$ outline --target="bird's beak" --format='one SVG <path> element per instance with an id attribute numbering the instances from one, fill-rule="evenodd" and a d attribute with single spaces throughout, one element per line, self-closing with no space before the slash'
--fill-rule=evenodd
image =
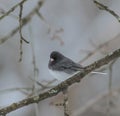
<path id="1" fill-rule="evenodd" d="M 53 62 L 55 60 L 52 58 L 50 58 L 50 62 Z"/>

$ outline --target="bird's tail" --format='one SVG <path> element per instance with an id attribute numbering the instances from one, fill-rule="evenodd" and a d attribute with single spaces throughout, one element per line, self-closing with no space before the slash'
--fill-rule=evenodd
<path id="1" fill-rule="evenodd" d="M 90 73 L 94 74 L 98 74 L 107 75 L 107 73 L 103 72 L 98 72 L 94 71 Z"/>

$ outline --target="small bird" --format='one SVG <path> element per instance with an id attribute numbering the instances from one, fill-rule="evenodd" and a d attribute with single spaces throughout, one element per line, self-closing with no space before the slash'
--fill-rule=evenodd
<path id="1" fill-rule="evenodd" d="M 54 77 L 56 79 L 59 81 L 61 81 L 61 82 L 69 78 L 74 74 L 80 71 L 83 71 L 85 68 L 81 65 L 77 63 L 76 63 L 70 59 L 66 57 L 60 53 L 56 51 L 53 51 L 50 55 L 50 59 L 48 65 L 49 71 Z M 105 74 L 107 73 L 99 72 L 92 72 L 91 73 L 101 74 Z"/>

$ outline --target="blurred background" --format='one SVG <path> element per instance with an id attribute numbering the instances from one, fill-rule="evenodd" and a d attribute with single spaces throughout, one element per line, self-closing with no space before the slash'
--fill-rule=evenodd
<path id="1" fill-rule="evenodd" d="M 40 0 L 27 0 L 23 5 L 22 19 L 24 19 L 22 31 L 22 36 L 30 43 L 28 44 L 23 41 L 22 45 L 20 44 L 19 21 L 20 8 L 19 6 L 11 13 L 0 20 L 0 106 L 1 108 L 30 96 L 32 92 L 34 95 L 46 91 L 33 80 L 35 80 L 45 85 L 46 84 L 54 79 L 48 72 L 48 64 L 49 56 L 52 51 L 58 51 L 70 58 L 76 62 L 80 62 L 84 67 L 103 57 L 109 53 L 119 48 L 120 42 L 120 24 L 116 18 L 106 11 L 100 10 L 98 8 L 93 2 L 93 0 L 42 0 L 43 5 L 39 5 Z M 108 73 L 107 75 L 89 75 L 84 78 L 80 83 L 72 85 L 68 91 L 70 112 L 72 116 L 115 116 L 120 116 L 120 100 L 119 96 L 120 80 L 119 74 L 120 62 L 118 58 L 113 63 L 101 68 L 102 71 Z M 50 116 L 48 115 L 57 116 L 63 116 L 63 108 L 51 104 L 62 101 L 63 97 L 61 92 L 57 96 L 41 101 L 38 105 L 34 104 L 27 106 L 8 114 L 8 116 Z M 0 0 L 0 16 L 2 16 L 14 6 L 20 2 L 20 0 Z M 107 6 L 119 15 L 120 15 L 120 0 L 100 0 L 98 1 Z M 19 62 L 20 57 L 23 57 L 21 62 Z M 51 86 L 58 84 L 54 82 Z M 20 52 L 22 50 L 23 54 L 21 56 Z M 37 90 L 40 92 L 34 92 Z"/>

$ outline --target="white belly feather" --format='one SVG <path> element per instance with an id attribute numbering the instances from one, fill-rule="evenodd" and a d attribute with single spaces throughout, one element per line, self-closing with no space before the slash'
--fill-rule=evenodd
<path id="1" fill-rule="evenodd" d="M 53 76 L 55 76 L 53 77 L 59 81 L 63 81 L 69 78 L 70 76 L 71 75 L 60 71 L 54 71 L 49 69 L 50 74 Z"/>

